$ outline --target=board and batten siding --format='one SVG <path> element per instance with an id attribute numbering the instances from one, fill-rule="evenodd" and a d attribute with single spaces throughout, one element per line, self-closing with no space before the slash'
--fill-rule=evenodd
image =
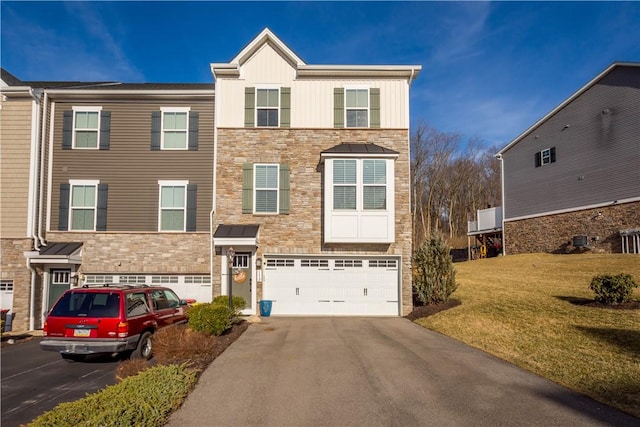
<path id="1" fill-rule="evenodd" d="M 51 199 L 49 231 L 57 231 L 60 201 L 60 184 L 75 180 L 97 180 L 108 185 L 107 232 L 158 232 L 158 218 L 159 180 L 185 180 L 197 185 L 197 205 L 196 232 L 209 232 L 209 213 L 212 207 L 213 129 L 213 99 L 206 101 L 186 103 L 166 102 L 143 103 L 139 102 L 109 103 L 57 103 L 55 107 Z M 108 150 L 62 150 L 62 132 L 63 112 L 79 105 L 100 105 L 105 110 L 111 112 L 110 146 Z M 160 107 L 182 107 L 189 106 L 191 110 L 199 113 L 198 150 L 151 150 L 151 112 L 160 111 Z"/>
<path id="2" fill-rule="evenodd" d="M 334 128 L 334 88 L 353 86 L 361 86 L 380 89 L 380 127 L 391 129 L 409 129 L 409 86 L 405 78 L 365 79 L 317 78 L 296 78 L 295 65 L 288 62 L 269 44 L 264 44 L 247 62 L 242 65 L 240 79 L 220 77 L 216 82 L 216 98 L 222 108 L 219 109 L 216 126 L 220 128 L 235 128 L 244 127 L 244 87 L 278 86 L 291 88 L 291 128 Z"/>
<path id="3" fill-rule="evenodd" d="M 621 67 L 614 70 L 531 132 L 524 138 L 503 154 L 504 168 L 505 220 L 529 216 L 640 197 L 640 68 L 629 68 Z M 556 148 L 556 162 L 535 168 L 535 153 L 550 147 Z"/>
<path id="4" fill-rule="evenodd" d="M 27 228 L 30 166 L 32 117 L 33 100 L 29 99 L 9 100 L 1 101 L 0 116 L 0 158 L 2 162 L 0 169 L 0 180 L 2 184 L 0 195 L 0 236 L 4 238 L 19 238 L 30 237 Z"/>

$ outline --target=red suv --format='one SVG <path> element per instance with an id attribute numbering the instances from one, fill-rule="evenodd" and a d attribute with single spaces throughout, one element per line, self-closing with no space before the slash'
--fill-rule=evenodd
<path id="1" fill-rule="evenodd" d="M 172 325 L 186 322 L 186 301 L 181 299 L 170 289 L 163 287 L 155 287 L 112 284 L 85 286 L 68 290 L 58 299 L 48 314 L 43 330 L 44 339 L 40 343 L 41 350 L 58 351 L 64 359 L 71 361 L 80 359 L 89 354 L 114 354 L 131 353 L 132 357 L 149 359 L 152 354 L 152 335 L 159 329 Z"/>

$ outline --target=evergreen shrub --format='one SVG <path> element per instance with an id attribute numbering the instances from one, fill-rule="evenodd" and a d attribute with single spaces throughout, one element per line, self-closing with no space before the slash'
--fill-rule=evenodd
<path id="1" fill-rule="evenodd" d="M 450 253 L 450 248 L 440 233 L 434 231 L 421 247 L 414 251 L 412 262 L 413 290 L 419 301 L 426 305 L 446 302 L 457 288 L 455 277 L 456 273 Z"/>
<path id="2" fill-rule="evenodd" d="M 629 300 L 634 288 L 638 287 L 638 285 L 630 274 L 621 273 L 616 275 L 599 275 L 593 277 L 590 284 L 590 288 L 595 294 L 595 300 L 604 304 L 615 305 L 623 303 Z"/>

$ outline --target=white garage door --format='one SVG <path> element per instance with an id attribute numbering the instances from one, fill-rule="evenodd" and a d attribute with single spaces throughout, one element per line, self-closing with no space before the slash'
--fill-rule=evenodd
<path id="1" fill-rule="evenodd" d="M 263 289 L 263 299 L 273 301 L 271 315 L 380 315 L 395 316 L 399 315 L 399 258 L 347 259 L 266 257 L 266 262 Z"/>

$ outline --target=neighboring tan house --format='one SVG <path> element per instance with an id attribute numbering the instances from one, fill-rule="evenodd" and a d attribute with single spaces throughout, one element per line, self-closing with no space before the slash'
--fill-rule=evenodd
<path id="1" fill-rule="evenodd" d="M 37 194 L 38 179 L 37 168 L 39 156 L 41 93 L 33 87 L 24 83 L 2 68 L 0 83 L 0 241 L 1 245 L 0 288 L 0 304 L 3 311 L 9 311 L 9 315 L 13 317 L 13 325 L 17 323 L 25 330 L 27 325 L 31 290 L 35 285 L 25 261 L 24 252 L 31 251 L 33 239 L 37 239 L 37 220 L 35 213 L 38 207 Z"/>
<path id="2" fill-rule="evenodd" d="M 257 313 L 260 299 L 273 300 L 273 314 L 404 315 L 412 310 L 411 273 L 411 228 L 409 178 L 409 87 L 421 66 L 307 65 L 266 28 L 229 63 L 210 65 L 216 84 L 203 84 L 91 82 L 23 82 L 2 70 L 2 224 L 2 287 L 13 288 L 14 329 L 40 329 L 47 311 L 60 293 L 75 285 L 109 282 L 170 286 L 182 297 L 205 302 L 229 293 L 227 256 L 231 247 L 235 249 L 232 292 L 247 299 L 245 314 Z"/>
<path id="3" fill-rule="evenodd" d="M 617 253 L 623 252 L 640 253 L 640 63 L 614 63 L 552 111 L 503 148 L 498 154 L 502 162 L 504 224 L 504 253 L 509 254 L 533 252 L 565 253 L 575 250 L 588 250 Z"/>
<path id="4" fill-rule="evenodd" d="M 273 300 L 272 315 L 407 315 L 412 309 L 411 252 L 409 89 L 422 67 L 415 66 L 308 65 L 266 28 L 229 62 L 211 64 L 216 86 L 214 243 L 216 252 L 213 270 L 214 294 L 227 294 L 229 285 L 227 249 L 234 248 L 232 294 L 243 296 L 248 302 L 246 313 L 255 313 L 260 300 Z"/>

